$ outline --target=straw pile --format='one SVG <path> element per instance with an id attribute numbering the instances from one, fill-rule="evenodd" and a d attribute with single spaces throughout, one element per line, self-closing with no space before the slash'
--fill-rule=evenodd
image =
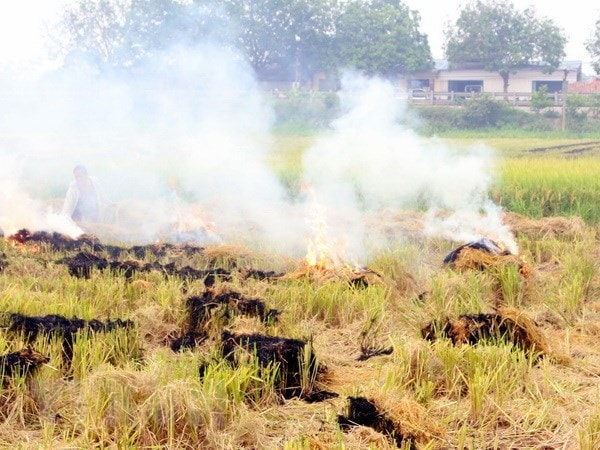
<path id="1" fill-rule="evenodd" d="M 513 212 L 506 213 L 504 221 L 515 232 L 541 239 L 550 238 L 563 237 L 569 239 L 576 239 L 584 236 L 588 228 L 582 218 L 578 217 L 547 217 L 539 219 L 531 219 L 527 217 Z"/>
<path id="2" fill-rule="evenodd" d="M 358 425 L 369 427 L 383 434 L 394 441 L 398 447 L 414 449 L 425 445 L 429 448 L 435 448 L 436 442 L 440 441 L 444 433 L 442 429 L 429 418 L 424 408 L 414 401 L 407 399 L 393 399 L 380 395 L 367 397 L 348 397 L 348 411 L 347 416 L 342 415 L 338 416 L 338 420 L 343 430 Z"/>
<path id="3" fill-rule="evenodd" d="M 523 350 L 545 355 L 550 353 L 549 347 L 545 338 L 531 318 L 521 311 L 514 308 L 502 307 L 494 313 L 466 314 L 461 315 L 456 318 L 446 318 L 443 322 L 433 321 L 427 324 L 421 329 L 422 338 L 433 341 L 440 337 L 449 338 L 453 344 L 477 344 L 480 340 L 492 339 L 512 342 Z"/>

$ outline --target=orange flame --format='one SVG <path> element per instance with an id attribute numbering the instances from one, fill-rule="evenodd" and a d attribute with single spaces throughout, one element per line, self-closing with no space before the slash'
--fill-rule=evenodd
<path id="1" fill-rule="evenodd" d="M 36 254 L 41 252 L 43 247 L 38 243 L 29 243 L 21 242 L 16 239 L 8 239 L 12 247 L 22 254 Z"/>
<path id="2" fill-rule="evenodd" d="M 335 248 L 335 243 L 329 238 L 328 233 L 327 216 L 325 207 L 317 201 L 314 191 L 311 188 L 303 187 L 309 193 L 311 200 L 308 215 L 306 222 L 310 227 L 312 231 L 312 237 L 308 238 L 307 247 L 307 253 L 305 259 L 308 266 L 323 270 L 331 269 L 340 265 L 342 261 L 341 254 L 342 252 Z"/>

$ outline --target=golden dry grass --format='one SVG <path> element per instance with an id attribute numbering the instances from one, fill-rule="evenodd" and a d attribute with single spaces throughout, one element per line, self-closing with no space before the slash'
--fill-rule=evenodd
<path id="1" fill-rule="evenodd" d="M 336 416 L 344 413 L 349 396 L 372 398 L 399 429 L 415 437 L 417 448 L 598 448 L 600 432 L 597 379 L 600 375 L 600 352 L 596 343 L 600 333 L 600 243 L 596 229 L 574 219 L 534 220 L 508 215 L 519 239 L 520 254 L 498 258 L 476 255 L 458 269 L 442 265 L 443 258 L 455 244 L 429 241 L 408 242 L 363 262 L 372 270 L 364 287 L 347 282 L 361 273 L 349 267 L 316 270 L 297 260 L 294 264 L 235 247 L 210 248 L 195 261 L 176 261 L 209 265 L 217 261 L 232 267 L 256 263 L 287 275 L 269 281 L 238 277 L 214 287 L 219 293 L 231 290 L 264 300 L 267 306 L 282 311 L 279 321 L 270 323 L 242 315 L 211 317 L 209 332 L 221 326 L 238 333 L 261 333 L 311 341 L 322 370 L 315 385 L 339 396 L 312 404 L 299 399 L 281 400 L 252 366 L 228 367 L 219 359 L 217 333 L 201 347 L 174 354 L 167 345 L 174 336 L 180 334 L 186 320 L 185 298 L 205 291 L 200 281 L 187 281 L 154 273 L 138 274 L 130 281 L 96 270 L 88 280 L 72 278 L 47 249 L 32 253 L 1 243 L 8 265 L 0 274 L 0 308 L 2 313 L 59 314 L 84 318 L 130 318 L 138 324 L 136 333 L 82 336 L 74 351 L 75 380 L 62 378 L 60 342 L 38 338 L 35 349 L 50 356 L 50 364 L 41 368 L 32 385 L 19 382 L 2 396 L 0 443 L 2 447 L 55 448 L 263 448 L 268 449 L 395 448 L 393 440 L 366 426 L 340 431 Z M 434 319 L 479 313 L 498 314 L 516 330 L 522 346 L 493 341 L 455 346 L 443 338 L 429 343 L 420 336 L 421 327 Z M 0 349 L 8 351 L 23 347 L 23 338 L 10 334 L 0 329 Z M 362 346 L 393 348 L 393 353 L 359 361 Z M 389 215 L 386 227 L 406 227 L 405 217 Z M 529 271 L 526 277 L 518 271 L 525 261 Z M 204 364 L 208 375 L 201 378 L 199 368 Z M 419 218 L 413 214 L 408 222 L 417 223 Z M 541 352 L 550 358 L 534 358 Z"/>

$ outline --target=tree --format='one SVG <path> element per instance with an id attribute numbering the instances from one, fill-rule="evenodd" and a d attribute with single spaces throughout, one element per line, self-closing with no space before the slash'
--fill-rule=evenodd
<path id="1" fill-rule="evenodd" d="M 592 58 L 592 65 L 596 73 L 600 75 L 600 17 L 596 22 L 595 27 L 595 31 L 593 35 L 586 43 L 586 49 L 590 54 Z"/>
<path id="2" fill-rule="evenodd" d="M 332 30 L 332 13 L 331 0 L 222 0 L 237 30 L 236 41 L 259 76 L 265 76 L 271 67 L 278 66 L 280 71 L 295 72 L 296 81 L 300 81 L 301 73 L 310 67 L 314 68 L 320 64 L 323 53 Z"/>
<path id="3" fill-rule="evenodd" d="M 451 65 L 472 62 L 482 63 L 486 70 L 499 73 L 503 80 L 504 93 L 508 91 L 510 73 L 515 73 L 517 68 L 527 65 L 536 64 L 541 66 L 545 72 L 551 72 L 557 68 L 565 55 L 566 39 L 561 29 L 554 24 L 550 19 L 537 17 L 534 8 L 528 8 L 520 12 L 509 0 L 477 0 L 462 9 L 455 24 L 449 26 L 446 32 L 445 54 Z"/>
<path id="4" fill-rule="evenodd" d="M 335 22 L 335 35 L 330 62 L 337 67 L 351 67 L 371 75 L 379 75 L 390 76 L 433 68 L 429 44 L 426 36 L 419 31 L 420 16 L 417 11 L 411 10 L 400 0 L 351 0 L 344 5 Z"/>
<path id="5" fill-rule="evenodd" d="M 67 37 L 59 45 L 66 58 L 83 58 L 100 68 L 125 68 L 134 66 L 157 51 L 181 43 L 193 44 L 207 37 L 226 39 L 221 32 L 229 27 L 224 26 L 228 21 L 211 2 L 204 1 L 197 4 L 184 3 L 173 0 L 80 0 L 65 9 L 61 22 L 61 34 Z"/>

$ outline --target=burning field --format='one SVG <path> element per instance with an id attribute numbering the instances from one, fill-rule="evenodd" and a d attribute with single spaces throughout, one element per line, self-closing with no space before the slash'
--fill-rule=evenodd
<path id="1" fill-rule="evenodd" d="M 0 242 L 3 392 L 0 397 L 1 443 L 12 446 L 26 438 L 33 446 L 42 448 L 117 446 L 184 448 L 446 448 L 484 447 L 493 441 L 498 448 L 595 448 L 599 411 L 596 405 L 600 358 L 596 343 L 600 330 L 600 248 L 595 229 L 577 222 L 575 244 L 566 219 L 557 224 L 509 216 L 521 249 L 516 255 L 488 237 L 459 245 L 430 238 L 404 242 L 401 248 L 382 251 L 361 264 L 350 263 L 321 246 L 309 245 L 306 258 L 295 260 L 229 246 L 198 247 L 188 244 L 115 245 L 87 235 L 75 238 L 23 229 Z"/>

